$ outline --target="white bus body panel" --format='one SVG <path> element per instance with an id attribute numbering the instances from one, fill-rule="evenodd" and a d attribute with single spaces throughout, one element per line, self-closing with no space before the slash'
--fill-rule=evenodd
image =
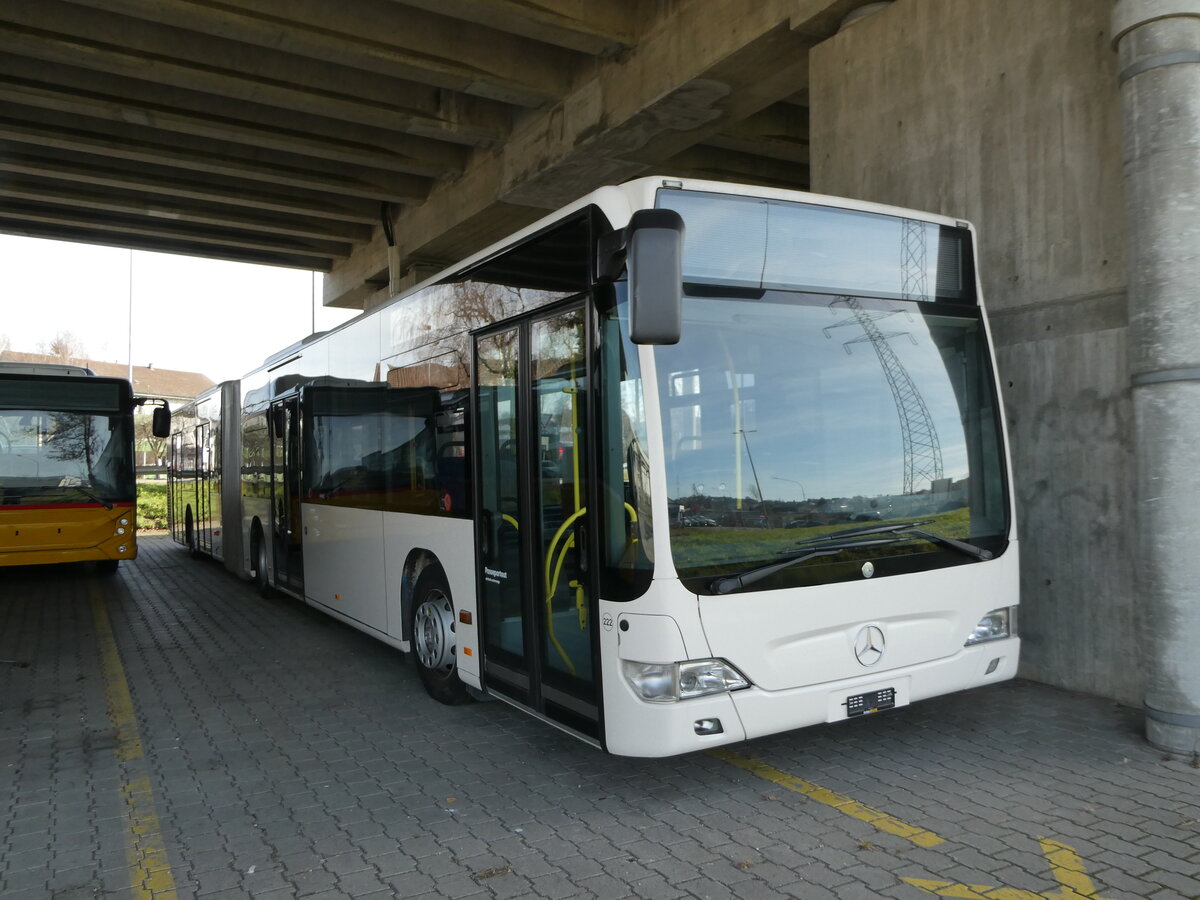
<path id="1" fill-rule="evenodd" d="M 478 614 L 473 521 L 469 519 L 401 513 L 384 513 L 385 546 L 389 604 L 389 621 L 397 639 L 401 638 L 400 603 L 405 564 L 413 550 L 425 551 L 439 561 L 445 573 L 456 613 L 456 662 L 459 678 L 474 688 L 480 688 L 479 658 L 483 648 L 477 632 Z M 457 614 L 465 610 L 471 623 L 464 623 Z"/>
<path id="2" fill-rule="evenodd" d="M 474 557 L 473 524 L 470 520 L 309 504 L 303 504 L 305 600 L 336 614 L 338 618 L 377 637 L 385 636 L 390 644 L 406 649 L 403 606 L 405 566 L 415 550 L 436 558 L 445 572 L 456 611 L 467 611 L 471 624 L 460 621 L 456 625 L 458 677 L 473 687 L 479 687 L 479 640 L 475 624 L 478 620 Z"/>
<path id="3" fill-rule="evenodd" d="M 303 504 L 304 544 L 304 581 L 306 598 L 383 633 L 399 637 L 399 611 L 389 616 L 385 567 L 383 513 L 378 511 L 309 504 Z M 389 618 L 395 618 L 394 628 L 389 628 Z"/>
<path id="4" fill-rule="evenodd" d="M 760 592 L 747 591 L 699 598 L 700 615 L 714 656 L 730 660 L 753 684 L 767 691 L 777 691 L 884 673 L 955 656 L 976 624 L 987 612 L 1012 605 L 1018 583 L 1017 546 L 1014 541 L 999 559 L 884 578 Z M 854 654 L 855 637 L 868 624 L 880 627 L 886 644 L 882 657 L 872 667 L 863 667 Z"/>
<path id="5" fill-rule="evenodd" d="M 708 597 L 678 596 L 684 589 L 675 578 L 656 579 L 647 594 L 632 603 L 601 603 L 601 648 L 606 664 L 603 671 L 607 750 L 620 755 L 655 757 L 684 753 L 848 718 L 847 697 L 888 688 L 895 689 L 897 706 L 1015 677 L 1021 641 L 1015 637 L 964 647 L 969 632 L 988 611 L 1014 603 L 1019 575 L 1018 547 L 1014 541 L 1003 556 L 991 561 L 860 582 Z M 620 659 L 664 663 L 711 657 L 725 659 L 749 678 L 752 688 L 668 704 L 641 700 L 621 672 Z M 880 662 L 869 668 L 857 662 L 854 639 L 866 624 L 880 627 L 887 643 Z M 721 720 L 722 734 L 696 735 L 698 719 Z"/>

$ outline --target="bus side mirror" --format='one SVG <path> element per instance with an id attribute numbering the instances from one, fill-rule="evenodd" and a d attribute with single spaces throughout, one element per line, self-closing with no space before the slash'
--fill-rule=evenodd
<path id="1" fill-rule="evenodd" d="M 152 433 L 155 438 L 165 438 L 170 437 L 171 431 L 171 413 L 168 405 L 165 402 L 163 406 L 154 408 L 152 414 Z"/>
<path id="2" fill-rule="evenodd" d="M 612 279 L 618 276 L 623 256 L 628 272 L 631 340 L 637 344 L 675 344 L 680 340 L 682 311 L 682 254 L 684 223 L 677 211 L 665 209 L 647 209 L 634 212 L 625 229 L 601 239 L 598 262 L 599 277 Z"/>

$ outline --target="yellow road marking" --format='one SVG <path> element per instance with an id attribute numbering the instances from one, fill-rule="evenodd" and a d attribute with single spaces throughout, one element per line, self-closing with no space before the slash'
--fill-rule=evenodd
<path id="1" fill-rule="evenodd" d="M 109 719 L 118 741 L 114 754 L 119 762 L 126 764 L 122 794 L 128 808 L 129 830 L 127 837 L 126 857 L 133 871 L 131 893 L 136 900 L 174 900 L 177 894 L 162 835 L 131 696 L 102 591 L 94 584 L 89 592 L 99 648 Z"/>
<path id="2" fill-rule="evenodd" d="M 931 894 L 965 900 L 1106 900 L 1096 893 L 1096 888 L 1085 870 L 1083 861 L 1072 847 L 1046 838 L 1039 838 L 1043 854 L 1046 858 L 1053 876 L 1059 885 L 1059 890 L 1051 892 L 1036 892 L 1017 889 L 982 885 L 969 885 L 945 881 L 908 878 L 902 880 Z"/>
<path id="3" fill-rule="evenodd" d="M 871 808 L 849 797 L 821 787 L 760 762 L 723 748 L 713 748 L 709 754 L 788 790 L 796 792 L 845 814 L 867 823 L 880 830 L 903 838 L 921 847 L 930 848 L 944 843 L 944 839 L 932 832 L 906 823 L 896 818 Z"/>
<path id="4" fill-rule="evenodd" d="M 904 882 L 934 895 L 962 900 L 1107 900 L 1098 895 L 1081 859 L 1073 848 L 1060 842 L 1045 838 L 1039 838 L 1042 851 L 1059 886 L 1058 891 L 1039 893 L 1020 889 L 928 879 L 902 878 Z M 932 832 L 907 823 L 866 806 L 847 796 L 834 792 L 750 758 L 724 748 L 715 748 L 708 751 L 709 755 L 729 763 L 781 787 L 798 793 L 871 825 L 880 830 L 902 837 L 919 846 L 929 848 L 945 843 L 944 839 Z"/>
<path id="5" fill-rule="evenodd" d="M 1049 863 L 1052 874 L 1062 887 L 1061 891 L 1053 896 L 1061 898 L 1091 898 L 1091 900 L 1104 900 L 1096 895 L 1096 889 L 1084 868 L 1083 862 L 1072 847 L 1046 838 L 1039 838 L 1043 853 Z"/>

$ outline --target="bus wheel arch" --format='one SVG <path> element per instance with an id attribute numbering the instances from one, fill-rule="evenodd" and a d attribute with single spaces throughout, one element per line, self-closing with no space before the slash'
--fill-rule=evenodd
<path id="1" fill-rule="evenodd" d="M 433 699 L 448 705 L 457 705 L 470 701 L 466 685 L 458 676 L 456 662 L 456 624 L 454 607 L 447 578 L 441 564 L 431 558 L 419 571 L 413 584 L 408 620 L 410 625 L 410 645 L 419 675 L 426 690 Z"/>

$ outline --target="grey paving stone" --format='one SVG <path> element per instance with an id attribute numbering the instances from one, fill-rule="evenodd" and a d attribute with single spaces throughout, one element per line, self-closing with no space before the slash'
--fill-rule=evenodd
<path id="1" fill-rule="evenodd" d="M 620 760 L 604 756 L 498 703 L 444 708 L 426 698 L 412 668 L 393 650 L 292 601 L 259 598 L 250 587 L 162 538 L 147 537 L 138 560 L 103 582 L 86 573 L 15 572 L 20 590 L 0 592 L 0 658 L 29 659 L 29 669 L 0 668 L 0 894 L 8 898 L 93 887 L 119 893 L 130 887 L 131 810 L 123 794 L 131 769 L 113 755 L 118 740 L 109 720 L 89 592 L 102 592 L 129 684 L 162 835 L 181 897 L 262 896 L 591 897 L 775 897 L 926 896 L 900 881 L 902 876 L 991 884 L 1042 893 L 1057 890 L 1037 838 L 1048 837 L 1074 847 L 1105 898 L 1200 895 L 1200 771 L 1148 748 L 1138 734 L 1138 711 L 1022 681 L 925 702 L 882 716 L 750 742 L 735 751 L 940 835 L 946 843 L 927 850 L 707 755 L 677 760 Z"/>

